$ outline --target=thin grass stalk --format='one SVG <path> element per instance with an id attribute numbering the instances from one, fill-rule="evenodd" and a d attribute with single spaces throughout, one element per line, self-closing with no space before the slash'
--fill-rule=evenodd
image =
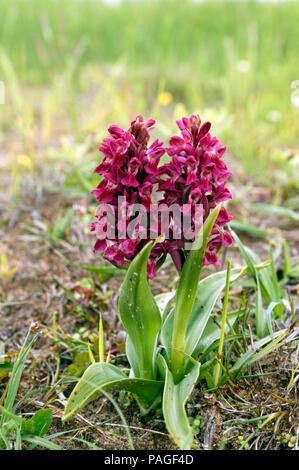
<path id="1" fill-rule="evenodd" d="M 220 375 L 221 364 L 220 363 L 222 360 L 222 355 L 224 342 L 225 330 L 226 323 L 227 317 L 227 310 L 228 300 L 229 290 L 230 276 L 231 264 L 231 260 L 228 260 L 227 271 L 226 279 L 225 294 L 223 308 L 222 323 L 220 337 L 218 352 L 218 357 L 219 361 L 218 361 L 216 366 L 214 382 L 215 382 L 215 386 L 218 386 Z"/>

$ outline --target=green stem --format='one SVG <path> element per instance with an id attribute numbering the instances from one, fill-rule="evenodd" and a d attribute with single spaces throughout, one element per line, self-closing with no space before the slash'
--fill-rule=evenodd
<path id="1" fill-rule="evenodd" d="M 223 308 L 222 323 L 219 344 L 218 353 L 218 357 L 219 361 L 218 361 L 216 366 L 214 382 L 215 382 L 215 386 L 218 386 L 220 374 L 222 353 L 224 342 L 225 330 L 227 315 L 228 296 L 229 294 L 230 273 L 231 267 L 231 260 L 228 260 L 226 279 L 225 294 Z"/>
<path id="2" fill-rule="evenodd" d="M 221 203 L 210 212 L 195 240 L 191 250 L 188 255 L 183 267 L 176 295 L 176 303 L 174 313 L 174 320 L 172 338 L 171 369 L 176 384 L 179 381 L 184 373 L 184 358 L 183 354 L 185 351 L 185 340 L 188 322 L 193 308 L 198 287 L 202 265 L 203 265 L 204 256 L 211 231 L 215 223 L 221 208 Z"/>
<path id="3" fill-rule="evenodd" d="M 266 415 L 268 416 L 266 420 L 257 427 L 257 429 L 251 433 L 247 439 L 243 442 L 239 448 L 239 450 L 243 450 L 248 443 L 249 443 L 251 439 L 253 439 L 258 432 L 264 427 L 273 419 L 282 415 L 286 414 L 286 412 L 275 412 L 270 415 Z"/>

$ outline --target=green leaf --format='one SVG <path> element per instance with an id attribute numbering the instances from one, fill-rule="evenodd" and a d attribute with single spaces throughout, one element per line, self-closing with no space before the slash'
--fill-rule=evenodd
<path id="1" fill-rule="evenodd" d="M 30 330 L 29 330 L 20 351 L 17 359 L 13 367 L 10 379 L 8 385 L 8 389 L 4 404 L 4 408 L 9 412 L 13 410 L 14 403 L 17 393 L 27 357 L 32 346 L 37 338 L 37 334 L 29 341 L 31 334 Z M 5 422 L 5 416 L 2 415 L 0 422 L 0 428 Z"/>
<path id="2" fill-rule="evenodd" d="M 100 274 L 109 276 L 110 275 L 124 274 L 126 271 L 125 269 L 119 268 L 112 266 L 105 266 L 95 267 L 87 265 L 82 265 L 72 261 L 64 255 L 58 250 L 54 249 L 55 254 L 56 254 L 62 259 L 73 266 L 96 274 Z"/>
<path id="3" fill-rule="evenodd" d="M 218 298 L 225 286 L 226 280 L 226 271 L 222 271 L 209 276 L 201 281 L 199 284 L 194 305 L 188 324 L 185 347 L 185 351 L 189 354 L 192 355 L 196 346 L 201 338 L 209 318 L 212 312 Z M 230 283 L 236 280 L 241 276 L 245 274 L 247 270 L 243 268 L 236 268 L 231 270 L 230 279 Z"/>
<path id="4" fill-rule="evenodd" d="M 257 274 L 255 265 L 261 264 L 260 258 L 249 248 L 243 245 L 241 241 L 235 232 L 231 231 L 232 236 L 242 255 L 249 269 L 250 273 L 253 278 L 256 285 L 258 284 Z M 272 282 L 269 274 L 268 269 L 263 269 L 260 274 L 259 279 L 260 287 L 262 296 L 268 304 L 270 302 L 274 294 L 273 289 Z"/>
<path id="5" fill-rule="evenodd" d="M 73 220 L 73 216 L 72 212 L 68 210 L 65 216 L 62 216 L 60 212 L 56 220 L 55 224 L 51 233 L 51 236 L 55 239 L 61 239 L 65 238 L 65 237 L 69 231 Z"/>
<path id="6" fill-rule="evenodd" d="M 0 405 L 0 411 L 2 415 L 3 416 L 9 419 L 7 420 L 6 421 L 6 426 L 9 426 L 9 424 L 7 424 L 8 421 L 16 423 L 17 425 L 21 425 L 22 423 L 22 418 L 19 416 L 7 410 L 7 409 Z M 1 430 L 1 426 L 0 428 Z M 3 427 L 4 429 L 4 426 Z"/>
<path id="7" fill-rule="evenodd" d="M 256 270 L 256 282 L 257 286 L 256 299 L 255 311 L 256 329 L 257 335 L 259 338 L 263 338 L 266 334 L 267 330 L 267 321 L 264 309 L 263 309 L 261 292 L 259 276 Z"/>
<path id="8" fill-rule="evenodd" d="M 147 276 L 147 262 L 153 243 L 149 242 L 132 262 L 126 275 L 121 291 L 119 299 L 119 309 L 121 320 L 127 332 L 134 349 L 138 362 L 140 377 L 150 379 L 154 379 L 156 375 L 155 359 L 158 336 L 162 320 L 160 312 L 158 307 L 149 287 Z"/>
<path id="9" fill-rule="evenodd" d="M 165 292 L 167 293 L 162 293 L 155 296 L 155 300 L 160 311 L 163 320 L 166 318 L 170 310 L 174 305 L 175 299 L 175 292 Z"/>
<path id="10" fill-rule="evenodd" d="M 272 214 L 274 215 L 286 217 L 293 221 L 294 223 L 299 224 L 299 217 L 298 213 L 290 209 L 273 205 L 264 204 L 260 203 L 256 203 L 258 204 L 253 204 L 251 207 L 252 210 L 256 210 L 262 212 Z"/>
<path id="11" fill-rule="evenodd" d="M 257 299 L 261 306 L 259 297 L 262 296 L 262 297 L 268 305 L 274 299 L 278 304 L 275 308 L 275 313 L 280 315 L 282 311 L 282 307 L 280 303 L 280 292 L 276 273 L 274 261 L 274 257 L 272 253 L 272 249 L 270 244 L 270 265 L 266 269 L 262 269 L 258 274 L 257 270 L 257 266 L 253 266 L 254 271 L 253 277 L 256 285 L 257 291 Z M 242 247 L 246 254 L 246 256 L 251 258 L 256 265 L 260 265 L 261 261 L 258 255 L 251 249 L 241 244 L 240 240 L 236 242 L 243 246 Z M 267 333 L 265 323 L 264 315 L 260 315 L 260 326 L 258 336 L 261 337 Z M 262 314 L 264 309 L 259 309 Z"/>
<path id="12" fill-rule="evenodd" d="M 272 324 L 272 311 L 276 308 L 274 307 L 280 306 L 281 308 L 281 304 L 277 302 L 271 302 L 266 312 L 266 318 L 268 329 L 270 333 L 270 335 L 274 340 L 274 336 Z"/>
<path id="13" fill-rule="evenodd" d="M 0 363 L 0 371 L 9 371 L 13 369 L 13 363 L 7 363 L 3 362 L 5 363 Z M 0 355 L 1 361 L 2 359 Z"/>
<path id="14" fill-rule="evenodd" d="M 264 299 L 267 303 L 271 300 L 274 294 L 272 282 L 270 275 L 270 269 L 271 263 L 267 266 L 265 266 L 265 269 L 261 269 L 259 273 L 259 276 L 261 288 L 261 292 Z M 253 261 L 255 265 L 255 270 L 257 269 L 257 265 L 260 265 L 262 262 L 258 255 L 250 248 L 249 247 L 245 247 L 246 251 Z"/>
<path id="15" fill-rule="evenodd" d="M 273 300 L 279 303 L 280 301 L 280 291 L 277 276 L 272 248 L 271 243 L 270 246 L 270 253 L 271 265 L 270 265 L 272 277 L 272 282 L 274 295 L 274 299 Z"/>
<path id="16" fill-rule="evenodd" d="M 194 366 L 190 372 L 179 383 L 175 384 L 174 378 L 164 359 L 164 365 L 166 373 L 166 378 L 163 397 L 163 412 L 166 426 L 171 436 L 179 448 L 189 450 L 192 444 L 193 438 L 192 432 L 185 409 L 185 404 L 189 396 L 193 389 L 199 374 L 200 364 Z"/>
<path id="17" fill-rule="evenodd" d="M 38 410 L 32 418 L 27 420 L 23 418 L 21 430 L 22 434 L 29 434 L 37 436 L 41 436 L 45 435 L 48 431 L 52 422 L 52 410 L 48 409 L 43 410 Z"/>
<path id="18" fill-rule="evenodd" d="M 102 394 L 101 389 L 107 392 L 112 391 L 118 391 L 125 390 L 133 393 L 143 413 L 146 413 L 160 400 L 163 387 L 163 382 L 137 378 L 128 378 L 123 372 L 113 365 L 105 363 L 97 363 L 89 366 L 73 390 L 69 398 L 64 412 L 63 421 L 67 421 L 79 412 L 83 407 Z"/>
<path id="19" fill-rule="evenodd" d="M 203 371 L 207 366 L 207 364 L 211 361 L 209 360 L 206 362 L 204 361 L 207 357 L 212 351 L 216 351 L 219 345 L 220 339 L 218 338 L 204 349 L 200 357 L 201 364 L 201 370 L 200 375 L 201 375 Z M 239 339 L 250 338 L 250 334 L 246 332 L 241 333 L 243 334 L 233 334 L 225 336 L 224 341 L 224 343 L 229 342 L 231 342 Z M 217 357 L 216 359 L 215 355 L 213 359 L 217 362 Z M 195 352 L 194 355 L 195 357 Z"/>
<path id="20" fill-rule="evenodd" d="M 182 368 L 184 359 L 182 355 L 179 351 L 184 351 L 185 345 L 185 336 L 190 315 L 192 311 L 197 291 L 200 274 L 208 241 L 213 227 L 220 211 L 221 205 L 213 209 L 210 213 L 199 233 L 193 245 L 193 249 L 189 253 L 183 267 L 178 286 L 176 295 L 172 336 L 171 368 L 176 381 L 182 373 Z"/>
<path id="21" fill-rule="evenodd" d="M 0 302 L 0 308 L 4 307 L 8 307 L 18 305 L 20 305 L 25 304 L 30 302 L 27 301 L 15 301 L 11 302 L 3 302 L 5 303 Z"/>
<path id="22" fill-rule="evenodd" d="M 231 230 L 231 232 L 232 236 L 238 247 L 249 269 L 251 274 L 255 281 L 256 281 L 256 273 L 254 265 L 252 261 L 247 252 L 247 250 L 245 246 L 244 246 L 239 238 L 235 232 Z"/>
<path id="23" fill-rule="evenodd" d="M 284 344 L 283 340 L 288 333 L 289 329 L 284 329 L 273 334 L 274 340 L 270 335 L 264 338 L 255 342 L 252 348 L 251 347 L 244 353 L 230 370 L 229 372 L 231 376 L 238 378 L 244 369 L 255 362 L 279 347 Z"/>
<path id="24" fill-rule="evenodd" d="M 291 255 L 289 247 L 287 242 L 285 238 L 283 236 L 282 238 L 283 247 L 284 255 L 284 264 L 283 268 L 284 276 L 288 276 L 290 271 L 291 271 L 292 266 L 291 265 Z"/>
<path id="25" fill-rule="evenodd" d="M 130 376 L 134 375 L 134 377 L 140 377 L 140 372 L 139 367 L 138 358 L 135 352 L 133 344 L 129 336 L 127 336 L 126 341 L 126 355 L 129 362 L 131 366 L 131 369 Z"/>
<path id="26" fill-rule="evenodd" d="M 229 224 L 232 229 L 243 232 L 250 236 L 255 237 L 266 237 L 272 234 L 268 231 L 252 225 L 250 224 L 244 223 L 238 220 L 234 219 Z"/>
<path id="27" fill-rule="evenodd" d="M 61 447 L 58 445 L 45 438 L 43 438 L 39 436 L 35 436 L 21 435 L 22 439 L 31 443 L 50 450 L 61 450 Z"/>
<path id="28" fill-rule="evenodd" d="M 299 277 L 299 265 L 294 267 L 288 272 L 288 277 L 295 278 Z"/>
<path id="29" fill-rule="evenodd" d="M 200 281 L 198 287 L 194 304 L 188 323 L 185 342 L 185 352 L 192 356 L 199 343 L 205 330 L 207 323 L 217 300 L 222 290 L 224 289 L 226 280 L 226 271 L 222 271 L 211 275 Z M 163 345 L 167 347 L 171 347 L 171 340 L 174 318 L 174 312 L 171 312 L 165 322 L 162 328 L 162 332 L 161 336 Z M 230 282 L 234 281 L 247 272 L 247 269 L 240 268 L 236 268 L 231 271 Z"/>
<path id="30" fill-rule="evenodd" d="M 200 338 L 196 347 L 193 352 L 193 356 L 196 357 L 212 344 L 220 338 L 221 326 L 222 316 L 217 314 L 215 318 L 210 317 Z M 237 318 L 239 313 L 232 313 L 227 315 L 227 323 L 232 326 Z M 226 324 L 225 332 L 226 334 L 230 331 L 228 325 Z"/>

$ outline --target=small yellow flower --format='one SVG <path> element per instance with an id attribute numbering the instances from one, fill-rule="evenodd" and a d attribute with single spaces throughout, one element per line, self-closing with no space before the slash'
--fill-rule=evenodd
<path id="1" fill-rule="evenodd" d="M 17 270 L 17 268 L 9 268 L 8 260 L 5 254 L 4 253 L 0 253 L 0 279 L 5 280 L 5 279 L 9 279 Z"/>
<path id="2" fill-rule="evenodd" d="M 162 92 L 158 95 L 158 104 L 162 106 L 166 106 L 172 102 L 173 98 L 171 93 L 166 91 Z"/>
<path id="3" fill-rule="evenodd" d="M 27 170 L 31 171 L 33 166 L 32 161 L 30 157 L 24 154 L 21 154 L 17 156 L 17 163 L 22 166 L 26 168 Z"/>

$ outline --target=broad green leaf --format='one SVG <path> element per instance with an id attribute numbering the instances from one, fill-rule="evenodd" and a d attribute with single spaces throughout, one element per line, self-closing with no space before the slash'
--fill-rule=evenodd
<path id="1" fill-rule="evenodd" d="M 158 374 L 159 378 L 165 382 L 166 375 L 166 371 L 164 365 L 165 359 L 163 355 L 162 355 L 160 351 L 157 355 L 157 364 Z"/>
<path id="2" fill-rule="evenodd" d="M 49 409 L 42 410 L 36 412 L 34 416 L 30 419 L 23 419 L 22 424 L 21 430 L 22 434 L 29 434 L 37 436 L 42 436 L 46 434 L 52 422 L 52 415 L 53 411 Z"/>
<path id="3" fill-rule="evenodd" d="M 155 296 L 155 300 L 160 311 L 162 319 L 163 320 L 165 319 L 173 305 L 174 305 L 175 297 L 175 292 L 165 292 L 167 293 L 162 293 Z"/>
<path id="4" fill-rule="evenodd" d="M 131 340 L 129 336 L 127 336 L 126 343 L 126 355 L 129 362 L 131 366 L 131 369 L 130 376 L 139 377 L 140 377 L 140 373 L 139 369 L 138 358 L 135 352 L 134 347 Z"/>
<path id="5" fill-rule="evenodd" d="M 185 338 L 188 322 L 193 308 L 198 286 L 201 269 L 203 264 L 204 256 L 211 231 L 218 216 L 221 206 L 220 205 L 213 209 L 210 213 L 203 225 L 193 245 L 193 249 L 189 253 L 182 270 L 176 294 L 172 335 L 171 368 L 176 381 L 179 379 L 182 369 L 184 359 L 180 351 L 185 351 Z"/>
<path id="6" fill-rule="evenodd" d="M 118 391 L 125 390 L 133 393 L 143 413 L 148 412 L 160 399 L 163 387 L 163 382 L 137 378 L 128 378 L 123 372 L 113 365 L 105 363 L 97 363 L 89 366 L 73 390 L 69 398 L 64 412 L 63 421 L 67 421 L 71 418 L 90 402 L 101 395 L 101 389 L 107 392 L 112 391 Z"/>
<path id="7" fill-rule="evenodd" d="M 174 378 L 164 359 L 164 365 L 166 372 L 166 377 L 163 396 L 163 412 L 166 426 L 171 436 L 179 448 L 189 450 L 192 444 L 193 438 L 192 432 L 185 409 L 185 404 L 194 387 L 199 374 L 200 364 L 194 366 L 192 369 L 179 383 L 175 384 Z"/>
<path id="8" fill-rule="evenodd" d="M 185 344 L 185 352 L 190 355 L 193 355 L 194 351 L 202 337 L 208 321 L 217 300 L 222 290 L 224 289 L 226 280 L 226 271 L 222 271 L 211 275 L 204 279 L 199 283 L 194 304 L 188 324 L 187 328 Z M 171 311 L 162 328 L 162 332 L 161 336 L 163 345 L 167 347 L 171 347 L 171 341 L 174 317 L 174 313 Z M 230 282 L 234 281 L 247 272 L 247 269 L 240 268 L 236 268 L 231 271 Z"/>
<path id="9" fill-rule="evenodd" d="M 158 335 L 162 321 L 159 309 L 149 287 L 147 276 L 147 262 L 153 243 L 148 243 L 132 262 L 127 272 L 121 291 L 119 299 L 119 308 L 121 320 L 129 336 L 138 360 L 138 365 L 140 377 L 150 379 L 154 379 L 156 374 L 155 357 Z"/>

